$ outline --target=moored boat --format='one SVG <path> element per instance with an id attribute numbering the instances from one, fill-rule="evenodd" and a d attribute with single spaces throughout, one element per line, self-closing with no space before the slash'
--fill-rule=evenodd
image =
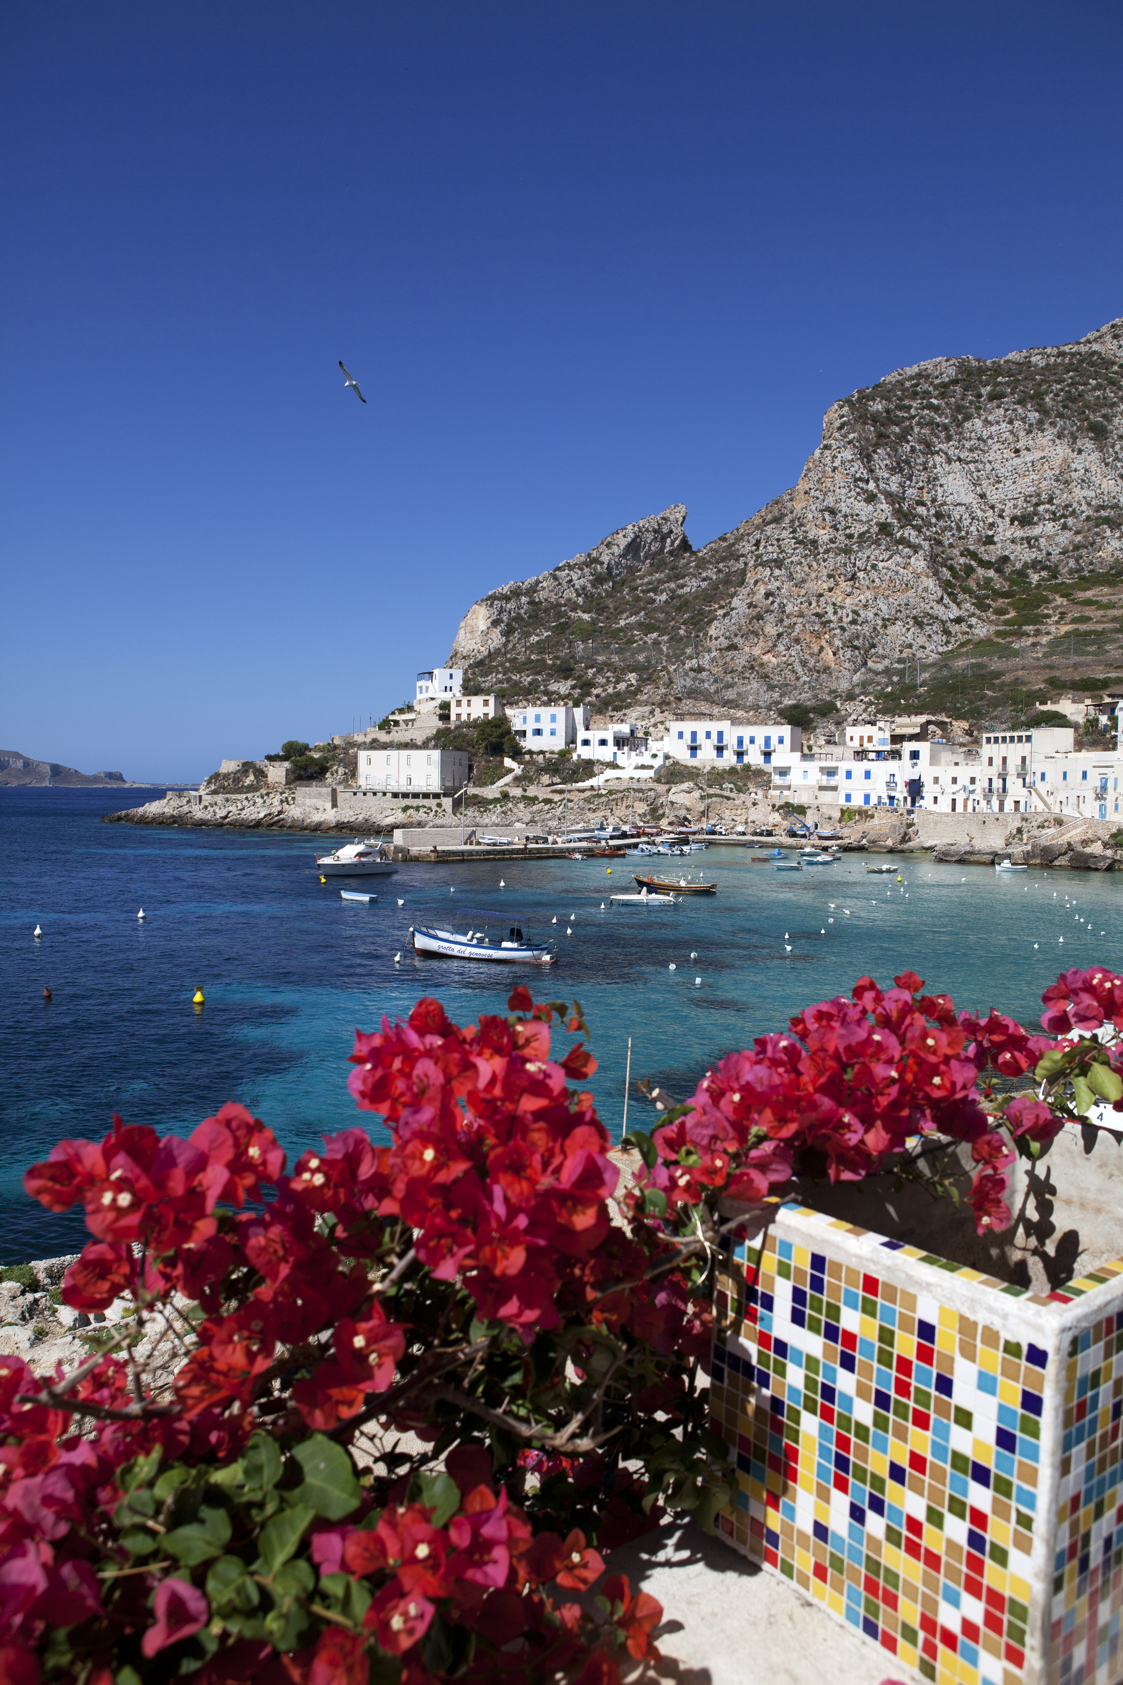
<path id="1" fill-rule="evenodd" d="M 355 876 L 392 875 L 397 869 L 390 860 L 383 845 L 376 843 L 372 838 L 342 845 L 330 854 L 316 856 L 316 865 L 323 882 L 330 876 Z"/>
<path id="2" fill-rule="evenodd" d="M 506 963 L 526 963 L 544 966 L 556 963 L 558 955 L 555 944 L 533 942 L 525 934 L 521 926 L 506 924 L 510 915 L 462 909 L 462 916 L 483 921 L 479 929 L 474 924 L 465 932 L 457 932 L 441 924 L 410 926 L 415 952 L 426 955 Z M 501 934 L 505 925 L 507 934 Z"/>
<path id="3" fill-rule="evenodd" d="M 995 861 L 994 866 L 995 871 L 1004 873 L 1015 872 L 1022 872 L 1027 870 L 1026 864 L 1013 863 L 1008 859 L 1001 862 Z"/>
<path id="4" fill-rule="evenodd" d="M 374 893 L 340 890 L 341 900 L 368 904 L 377 902 L 378 896 Z"/>
<path id="5" fill-rule="evenodd" d="M 638 893 L 623 892 L 610 895 L 609 899 L 611 903 L 656 906 L 666 906 L 678 904 L 681 898 L 679 893 L 653 893 L 645 889 Z"/>
<path id="6" fill-rule="evenodd" d="M 717 882 L 708 883 L 682 878 L 678 880 L 657 878 L 652 874 L 644 877 L 634 873 L 634 881 L 643 889 L 677 895 L 692 894 L 717 894 Z"/>

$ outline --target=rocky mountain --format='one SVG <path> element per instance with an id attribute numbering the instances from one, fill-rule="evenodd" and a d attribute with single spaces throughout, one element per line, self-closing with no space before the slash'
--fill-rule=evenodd
<path id="1" fill-rule="evenodd" d="M 527 581 L 505 585 L 472 606 L 461 623 L 448 663 L 466 668 L 465 689 L 503 689 L 511 699 L 590 697 L 611 708 L 669 704 L 675 694 L 752 708 L 882 688 L 908 657 L 923 664 L 956 649 L 1049 662 L 1071 632 L 1094 633 L 1101 667 L 1119 633 L 1119 586 L 1123 578 L 1123 317 L 1072 344 L 1014 352 L 1000 359 L 940 357 L 894 373 L 834 404 L 824 418 L 822 441 L 794 486 L 735 529 L 694 551 L 686 534 L 683 504 L 623 527 L 595 548 Z"/>
<path id="2" fill-rule="evenodd" d="M 0 786 L 27 786 L 100 787 L 126 784 L 122 773 L 115 771 L 105 771 L 92 774 L 84 774 L 60 763 L 38 760 L 14 751 L 0 751 Z"/>

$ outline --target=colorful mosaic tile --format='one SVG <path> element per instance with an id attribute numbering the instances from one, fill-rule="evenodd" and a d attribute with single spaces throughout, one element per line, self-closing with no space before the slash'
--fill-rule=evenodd
<path id="1" fill-rule="evenodd" d="M 812 1212 L 784 1205 L 728 1252 L 718 1284 L 712 1411 L 736 1464 L 736 1499 L 719 1523 L 731 1543 L 781 1575 L 936 1685 L 1113 1685 L 1123 1672 L 1120 1627 L 1123 1608 L 1123 1262 L 1110 1265 L 1046 1298 Z"/>

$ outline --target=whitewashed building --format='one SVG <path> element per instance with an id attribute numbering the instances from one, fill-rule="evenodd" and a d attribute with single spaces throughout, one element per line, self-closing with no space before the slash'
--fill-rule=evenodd
<path id="1" fill-rule="evenodd" d="M 528 752 L 557 752 L 576 745 L 578 733 L 588 730 L 592 709 L 587 705 L 555 704 L 513 710 L 510 715 L 512 734 Z"/>
<path id="2" fill-rule="evenodd" d="M 395 749 L 378 748 L 358 751 L 357 785 L 360 790 L 405 799 L 438 799 L 455 793 L 467 786 L 469 771 L 469 757 L 465 751 L 409 748 Z"/>
<path id="3" fill-rule="evenodd" d="M 749 725 L 729 719 L 693 719 L 670 720 L 662 746 L 667 756 L 680 761 L 716 764 L 749 765 L 771 765 L 775 755 L 799 755 L 802 748 L 802 728 L 783 723 L 763 726 Z"/>
<path id="4" fill-rule="evenodd" d="M 450 723 L 472 724 L 476 721 L 504 716 L 505 712 L 502 700 L 496 694 L 468 696 L 455 695 L 450 702 Z"/>
<path id="5" fill-rule="evenodd" d="M 626 766 L 645 755 L 649 746 L 649 738 L 633 723 L 592 725 L 579 729 L 574 750 L 575 758 Z"/>
<path id="6" fill-rule="evenodd" d="M 461 693 L 463 677 L 463 669 L 438 668 L 417 673 L 416 690 L 416 703 L 429 703 L 450 700 Z"/>

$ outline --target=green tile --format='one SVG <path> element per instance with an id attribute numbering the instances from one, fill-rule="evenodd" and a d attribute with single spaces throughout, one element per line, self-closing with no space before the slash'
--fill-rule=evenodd
<path id="1" fill-rule="evenodd" d="M 1004 1341 L 1003 1346 L 1003 1355 L 1022 1361 L 1024 1355 L 1021 1343 L 1014 1341 Z"/>
<path id="2" fill-rule="evenodd" d="M 970 1431 L 973 1427 L 973 1413 L 969 1410 L 957 1404 L 954 1408 L 954 1424 Z"/>
<path id="3" fill-rule="evenodd" d="M 996 1473 L 993 1477 L 993 1488 L 996 1494 L 1007 1501 L 1012 1500 L 1014 1493 L 1013 1482 L 1007 1477 Z"/>

